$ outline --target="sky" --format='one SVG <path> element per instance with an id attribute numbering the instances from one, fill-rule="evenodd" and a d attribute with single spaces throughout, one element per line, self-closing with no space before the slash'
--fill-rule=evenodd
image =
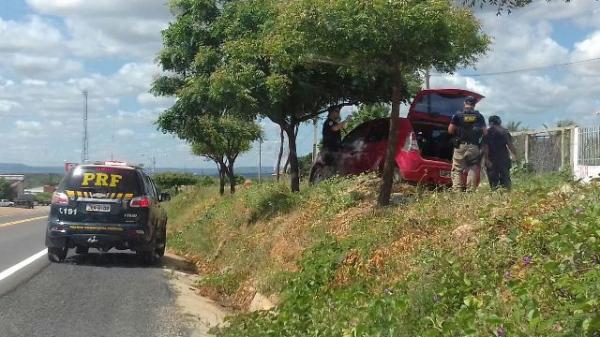
<path id="1" fill-rule="evenodd" d="M 214 165 L 190 154 L 189 148 L 184 142 L 157 131 L 154 122 L 160 112 L 172 105 L 173 99 L 155 97 L 148 93 L 151 82 L 161 72 L 154 59 L 161 47 L 161 32 L 172 19 L 164 0 L 2 0 L 0 18 L 0 163 L 20 163 L 36 166 L 58 166 L 66 161 L 77 162 L 81 159 L 83 90 L 89 91 L 89 153 L 92 160 L 116 159 L 149 165 L 154 156 L 158 167 L 196 168 Z M 452 75 L 432 73 L 431 88 L 452 87 L 465 88 L 486 95 L 478 109 L 485 115 L 498 114 L 506 121 L 518 121 L 532 129 L 555 125 L 558 120 L 571 119 L 584 126 L 600 123 L 600 60 L 533 70 L 491 75 L 495 73 L 583 61 L 600 57 L 600 19 L 600 2 L 593 0 L 578 0 L 570 3 L 538 1 L 529 7 L 498 16 L 494 9 L 477 10 L 477 14 L 485 32 L 494 38 L 491 49 L 473 68 L 463 69 Z M 262 147 L 262 162 L 273 167 L 279 146 L 279 131 L 277 126 L 267 120 L 261 120 L 267 138 Z M 300 154 L 310 153 L 312 146 L 312 125 L 304 125 L 299 133 L 298 146 Z M 238 159 L 238 166 L 256 166 L 258 161 L 258 145 Z"/>

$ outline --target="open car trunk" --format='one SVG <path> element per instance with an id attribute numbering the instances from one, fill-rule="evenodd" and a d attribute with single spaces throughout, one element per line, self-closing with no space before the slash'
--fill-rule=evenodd
<path id="1" fill-rule="evenodd" d="M 432 122 L 420 121 L 413 121 L 412 126 L 417 138 L 418 144 L 421 151 L 421 156 L 426 159 L 445 161 L 451 162 L 453 153 L 453 147 L 452 138 L 447 131 L 448 126 L 444 124 Z"/>
<path id="2" fill-rule="evenodd" d="M 422 157 L 427 159 L 445 161 L 451 161 L 453 154 L 453 147 L 452 138 L 447 132 L 452 116 L 463 108 L 465 98 L 468 96 L 474 97 L 477 101 L 481 100 L 483 96 L 474 92 L 460 89 L 427 89 L 419 92 L 411 104 L 407 117 L 410 121 L 417 138 Z"/>

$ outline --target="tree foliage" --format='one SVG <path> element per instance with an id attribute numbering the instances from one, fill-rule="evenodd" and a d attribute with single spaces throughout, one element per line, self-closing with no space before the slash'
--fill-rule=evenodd
<path id="1" fill-rule="evenodd" d="M 361 104 L 357 112 L 353 114 L 345 129 L 343 131 L 345 135 L 354 129 L 354 128 L 363 123 L 372 120 L 382 118 L 389 118 L 390 114 L 390 105 L 383 103 L 378 103 L 374 104 Z"/>
<path id="2" fill-rule="evenodd" d="M 509 131 L 511 132 L 515 132 L 526 131 L 526 130 L 525 126 L 524 128 L 521 121 L 510 121 L 505 124 L 505 128 Z"/>
<path id="3" fill-rule="evenodd" d="M 11 200 L 15 197 L 15 193 L 11 185 L 10 181 L 8 181 L 2 178 L 0 178 L 0 199 L 6 199 Z"/>
<path id="4" fill-rule="evenodd" d="M 171 73 L 155 80 L 152 91 L 159 95 L 174 95 L 178 98 L 175 104 L 160 116 L 158 123 L 164 130 L 177 133 L 190 127 L 189 121 L 201 115 L 219 115 L 224 111 L 247 117 L 266 117 L 281 127 L 288 137 L 292 190 L 299 190 L 298 162 L 296 151 L 296 131 L 300 123 L 307 121 L 321 113 L 330 105 L 349 104 L 360 101 L 378 101 L 390 85 L 385 79 L 341 71 L 338 65 L 326 63 L 308 63 L 287 56 L 288 47 L 272 35 L 277 19 L 285 8 L 285 2 L 272 0 L 227 1 L 194 0 L 180 0 L 171 2 L 176 19 L 163 33 L 164 48 L 161 52 L 158 59 L 163 68 Z"/>
<path id="5" fill-rule="evenodd" d="M 235 193 L 236 178 L 235 180 L 234 164 L 239 155 L 244 152 L 250 150 L 252 142 L 258 139 L 262 136 L 262 131 L 259 125 L 252 121 L 246 121 L 230 117 L 213 117 L 203 116 L 195 119 L 189 129 L 191 132 L 186 134 L 186 138 L 192 145 L 192 152 L 197 155 L 213 161 L 218 167 L 220 179 L 220 191 L 223 195 L 226 178 L 229 180 L 231 193 Z"/>
<path id="6" fill-rule="evenodd" d="M 380 205 L 388 205 L 392 186 L 397 141 L 396 120 L 399 116 L 400 103 L 407 100 L 406 77 L 420 70 L 434 68 L 442 72 L 453 72 L 460 66 L 472 64 L 487 51 L 490 40 L 481 30 L 481 26 L 470 10 L 455 6 L 446 0 L 418 0 L 398 1 L 376 0 L 371 1 L 353 0 L 298 0 L 285 3 L 274 27 L 271 40 L 291 60 L 298 59 L 307 64 L 336 64 L 339 72 L 352 74 L 360 78 L 372 77 L 389 84 L 384 101 L 392 103 L 389 144 L 384 171 L 384 181 L 379 198 Z"/>
<path id="7" fill-rule="evenodd" d="M 182 173 L 166 172 L 153 175 L 153 178 L 160 190 L 169 190 L 173 189 L 177 190 L 179 187 L 183 186 L 196 185 L 199 181 L 199 177 L 189 173 Z"/>

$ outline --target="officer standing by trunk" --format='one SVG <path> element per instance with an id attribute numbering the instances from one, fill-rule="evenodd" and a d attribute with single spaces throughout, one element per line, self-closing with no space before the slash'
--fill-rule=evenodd
<path id="1" fill-rule="evenodd" d="M 511 189 L 510 169 L 511 165 L 511 158 L 510 154 L 512 154 L 513 158 L 518 161 L 517 152 L 512 140 L 512 136 L 501 124 L 502 122 L 500 116 L 491 116 L 488 121 L 490 126 L 483 140 L 484 155 L 487 175 L 491 189 L 495 190 L 500 186 L 506 189 Z"/>
<path id="2" fill-rule="evenodd" d="M 448 133 L 454 137 L 454 147 L 452 171 L 452 178 L 453 188 L 455 191 L 472 190 L 476 189 L 476 171 L 481 161 L 481 149 L 482 139 L 486 131 L 486 125 L 484 117 L 474 108 L 477 102 L 476 98 L 470 96 L 465 99 L 463 111 L 454 115 L 448 128 Z M 462 180 L 462 173 L 468 169 L 466 187 Z"/>

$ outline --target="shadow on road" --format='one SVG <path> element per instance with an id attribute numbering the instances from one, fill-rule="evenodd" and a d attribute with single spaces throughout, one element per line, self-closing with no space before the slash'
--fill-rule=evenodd
<path id="1" fill-rule="evenodd" d="M 68 256 L 66 260 L 62 263 L 67 264 L 101 267 L 106 268 L 161 268 L 164 262 L 162 261 L 159 263 L 151 265 L 145 264 L 136 254 L 130 253 L 114 253 L 110 252 L 106 253 L 96 252 L 89 252 L 91 253 L 76 255 L 76 254 Z"/>
<path id="2" fill-rule="evenodd" d="M 106 253 L 93 251 L 87 254 L 70 254 L 63 263 L 66 264 L 86 266 L 109 268 L 167 268 L 191 273 L 195 273 L 195 266 L 179 257 L 167 254 L 156 264 L 149 265 L 143 262 L 135 253 L 123 252 L 108 252 Z"/>

